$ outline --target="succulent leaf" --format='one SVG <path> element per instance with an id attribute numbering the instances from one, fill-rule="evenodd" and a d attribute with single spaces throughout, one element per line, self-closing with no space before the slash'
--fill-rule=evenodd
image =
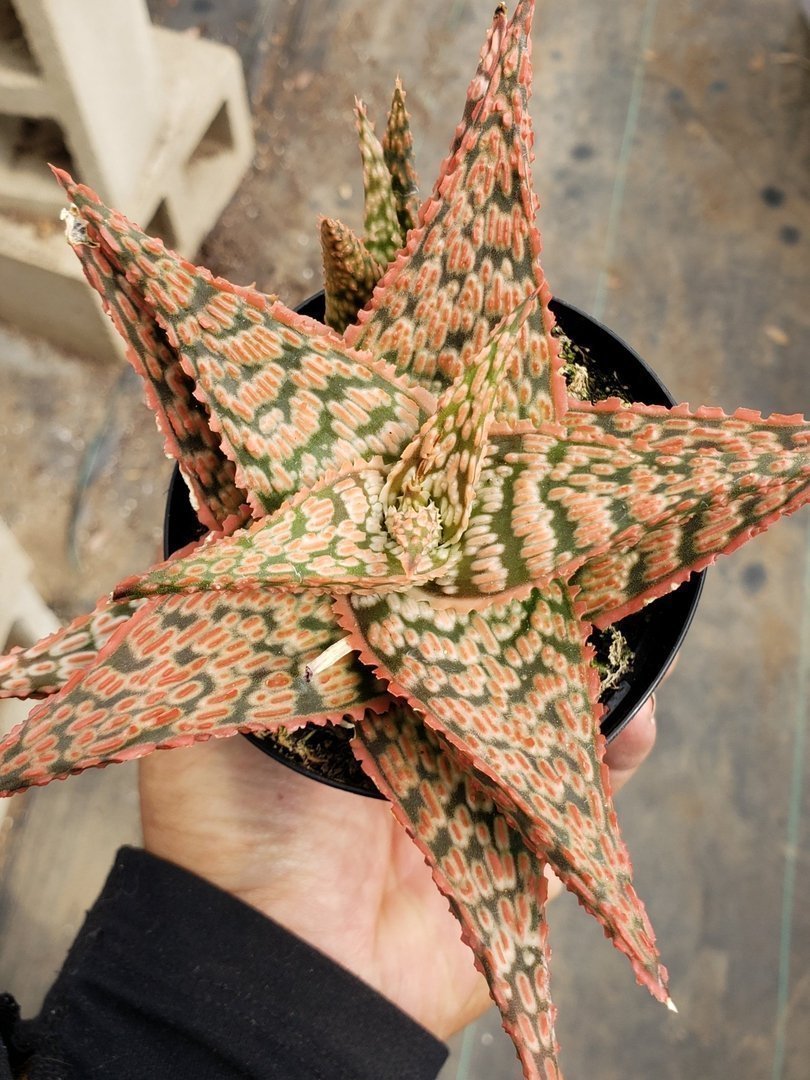
<path id="1" fill-rule="evenodd" d="M 168 591 L 272 587 L 329 589 L 333 592 L 403 590 L 421 583 L 433 598 L 472 598 L 483 608 L 495 597 L 518 596 L 557 577 L 567 579 L 584 564 L 594 563 L 594 573 L 579 576 L 589 586 L 587 604 L 595 589 L 606 589 L 604 552 L 635 552 L 627 580 L 613 583 L 612 605 L 626 615 L 743 539 L 809 499 L 810 433 L 798 417 L 776 417 L 763 421 L 747 413 L 729 416 L 636 406 L 568 413 L 560 426 L 513 434 L 494 429 L 488 442 L 474 410 L 459 420 L 457 411 L 463 400 L 487 404 L 477 372 L 497 372 L 498 334 L 482 355 L 482 367 L 469 367 L 387 477 L 380 461 L 345 468 L 288 500 L 275 514 L 228 539 L 216 539 L 115 590 L 117 599 Z M 425 537 L 418 507 L 435 506 L 444 535 L 404 558 L 407 530 L 394 531 L 388 510 L 400 498 L 412 504 L 416 539 Z M 525 306 L 501 332 L 514 334 L 530 309 Z M 464 474 L 455 463 L 459 459 L 472 468 Z M 476 453 L 484 460 L 477 477 Z"/>
<path id="2" fill-rule="evenodd" d="M 211 427 L 206 408 L 195 398 L 193 383 L 183 371 L 177 352 L 171 348 L 141 292 L 129 282 L 113 248 L 101 240 L 92 238 L 84 227 L 73 236 L 80 240 L 73 247 L 89 283 L 100 295 L 104 308 L 126 344 L 128 359 L 143 380 L 147 403 L 154 413 L 158 427 L 164 436 L 166 453 L 178 461 L 189 488 L 201 522 L 215 531 L 235 523 L 240 524 L 249 518 L 246 493 L 236 484 L 234 464 L 222 450 L 219 437 Z M 69 190 L 70 178 L 60 170 L 54 170 L 61 183 Z M 80 208 L 74 207 L 75 220 L 83 225 Z"/>
<path id="3" fill-rule="evenodd" d="M 400 79 L 397 78 L 388 115 L 386 130 L 382 143 L 385 163 L 391 178 L 391 183 L 402 239 L 415 227 L 419 208 L 418 191 L 418 179 L 415 167 L 413 141 L 409 118 L 405 104 L 405 94 Z"/>
<path id="4" fill-rule="evenodd" d="M 195 396 L 209 408 L 211 426 L 221 434 L 223 451 L 236 463 L 236 479 L 246 491 L 256 518 L 275 510 L 287 496 L 317 480 L 326 469 L 357 460 L 357 441 L 386 460 L 394 460 L 435 406 L 432 397 L 421 388 L 408 386 L 389 366 L 347 347 L 333 332 L 255 291 L 234 286 L 183 260 L 118 213 L 105 207 L 90 189 L 59 176 L 98 252 L 114 254 L 180 359 L 183 371 L 193 380 Z"/>
<path id="5" fill-rule="evenodd" d="M 384 268 L 370 253 L 361 239 L 355 236 L 348 227 L 333 219 L 325 218 L 321 221 L 320 232 L 324 274 L 324 288 L 326 303 L 325 322 L 341 335 L 349 324 L 355 321 L 357 314 L 368 301 L 378 280 L 382 276 Z"/>
<path id="6" fill-rule="evenodd" d="M 500 48 L 485 94 L 470 111 L 470 122 L 452 159 L 445 163 L 436 196 L 421 209 L 420 228 L 411 234 L 403 252 L 386 272 L 356 327 L 349 327 L 345 336 L 351 345 L 371 350 L 437 393 L 450 384 L 479 351 L 498 322 L 530 294 L 538 290 L 542 300 L 513 351 L 499 401 L 498 420 L 511 421 L 527 418 L 539 424 L 565 412 L 566 392 L 558 368 L 557 345 L 550 332 L 554 322 L 547 305 L 550 295 L 538 262 L 542 243 L 534 223 L 535 201 L 531 186 L 530 149 L 533 139 L 528 107 L 531 79 L 529 35 L 533 4 L 521 0 L 507 32 L 493 35 Z M 480 80 L 475 81 L 469 93 L 480 93 Z"/>
<path id="7" fill-rule="evenodd" d="M 362 161 L 364 185 L 364 243 L 371 255 L 384 266 L 392 259 L 403 243 L 403 234 L 399 224 L 396 200 L 382 145 L 376 135 L 363 102 L 355 100 L 355 115 Z"/>
<path id="8" fill-rule="evenodd" d="M 448 573 L 428 588 L 442 595 L 473 598 L 523 594 L 555 577 L 567 579 L 585 563 L 576 580 L 585 590 L 586 609 L 600 612 L 599 626 L 625 616 L 764 528 L 810 499 L 810 426 L 798 416 L 763 419 L 748 410 L 727 417 L 719 410 L 699 410 L 692 416 L 684 405 L 670 411 L 659 407 L 625 406 L 614 400 L 588 411 L 569 411 L 559 425 L 536 429 L 499 427 L 492 429 L 469 522 Z"/>
<path id="9" fill-rule="evenodd" d="M 471 126 L 473 115 L 479 104 L 486 94 L 499 59 L 508 25 L 506 4 L 498 2 L 493 15 L 493 19 L 480 53 L 477 69 L 468 87 L 462 117 L 455 131 L 448 154 L 441 168 L 434 190 L 434 199 L 438 194 L 438 189 L 448 169 L 453 167 L 464 137 Z"/>
<path id="10" fill-rule="evenodd" d="M 78 671 L 86 668 L 94 662 L 99 651 L 119 627 L 129 621 L 139 606 L 139 601 L 110 602 L 105 597 L 93 612 L 79 617 L 29 648 L 18 648 L 0 659 L 0 698 L 37 698 L 55 693 Z"/>
<path id="11" fill-rule="evenodd" d="M 309 590 L 343 592 L 409 588 L 435 575 L 451 554 L 448 548 L 424 551 L 413 565 L 403 565 L 402 550 L 386 532 L 382 494 L 385 477 L 379 458 L 329 474 L 318 485 L 289 499 L 276 513 L 226 538 L 212 536 L 185 556 L 168 560 L 146 574 L 122 582 L 113 592 L 116 600 L 165 593 L 271 587 L 294 591 Z"/>
<path id="12" fill-rule="evenodd" d="M 314 595 L 295 596 L 244 591 L 161 597 L 147 602 L 110 636 L 89 668 L 77 671 L 60 691 L 36 707 L 25 722 L 0 741 L 0 794 L 7 794 L 95 766 L 138 758 L 156 749 L 184 746 L 199 740 L 232 735 L 238 731 L 271 731 L 280 724 L 289 730 L 307 723 L 325 723 L 387 706 L 382 686 L 347 654 L 310 682 L 303 676 L 307 662 L 318 656 L 338 635 L 328 600 Z"/>
<path id="13" fill-rule="evenodd" d="M 638 979 L 659 999 L 666 1000 L 666 972 L 660 965 L 651 926 L 632 886 L 630 861 L 620 835 L 603 762 L 604 744 L 597 722 L 598 681 L 586 642 L 587 635 L 566 585 L 555 581 L 542 594 L 535 592 L 526 600 L 496 604 L 482 612 L 435 607 L 409 594 L 342 598 L 335 602 L 335 614 L 365 664 L 369 664 L 396 697 L 405 698 L 468 763 L 490 781 L 502 810 L 525 821 L 523 832 L 630 960 Z"/>
<path id="14" fill-rule="evenodd" d="M 752 410 L 740 410 L 728 417 L 718 409 L 699 409 L 691 416 L 683 405 L 671 410 L 640 406 L 618 411 L 601 404 L 591 410 L 571 412 L 564 419 L 572 435 L 630 448 L 642 458 L 632 473 L 632 488 L 624 497 L 630 526 L 614 537 L 608 550 L 591 556 L 575 576 L 586 617 L 601 629 L 638 610 L 658 596 L 666 594 L 690 574 L 711 564 L 721 554 L 727 554 L 810 500 L 810 426 L 799 416 L 773 415 L 765 419 Z"/>
<path id="15" fill-rule="evenodd" d="M 555 1011 L 550 999 L 547 963 L 546 889 L 544 862 L 526 847 L 522 837 L 479 786 L 463 762 L 457 761 L 451 747 L 425 726 L 408 706 L 399 706 L 380 716 L 368 715 L 357 723 L 352 749 L 378 787 L 391 800 L 393 813 L 414 839 L 432 869 L 435 883 L 448 899 L 462 927 L 462 937 L 473 950 L 501 1012 L 505 1028 L 514 1040 L 527 1077 L 562 1080 L 556 1064 Z"/>

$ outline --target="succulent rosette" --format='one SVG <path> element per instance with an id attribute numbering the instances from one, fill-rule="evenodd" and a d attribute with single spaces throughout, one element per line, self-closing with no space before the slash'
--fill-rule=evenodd
<path id="1" fill-rule="evenodd" d="M 629 404 L 614 398 L 593 405 L 568 395 L 542 269 L 531 172 L 533 138 L 529 113 L 532 0 L 520 0 L 511 22 L 499 5 L 468 92 L 464 115 L 431 196 L 418 209 L 407 113 L 399 86 L 382 145 L 357 107 L 367 195 L 364 238 L 335 222 L 322 221 L 330 328 L 293 313 L 276 299 L 214 277 L 165 248 L 64 173 L 57 174 L 70 200 L 68 238 L 127 346 L 170 453 L 178 461 L 207 536 L 145 574 L 125 581 L 91 613 L 36 645 L 0 660 L 0 694 L 41 698 L 26 721 L 0 743 L 0 786 L 4 795 L 80 771 L 212 737 L 351 721 L 354 752 L 426 858 L 487 978 L 527 1077 L 559 1078 L 547 965 L 544 868 L 548 864 L 627 956 L 639 981 L 664 1003 L 670 1000 L 651 925 L 635 892 L 610 795 L 590 634 L 639 609 L 809 500 L 810 428 L 801 417 Z"/>

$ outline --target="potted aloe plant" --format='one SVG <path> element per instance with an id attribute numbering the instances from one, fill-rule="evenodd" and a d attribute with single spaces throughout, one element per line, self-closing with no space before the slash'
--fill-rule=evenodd
<path id="1" fill-rule="evenodd" d="M 295 729 L 308 724 L 352 724 L 351 749 L 426 858 L 486 976 L 527 1077 L 559 1077 L 546 955 L 544 867 L 549 864 L 627 956 L 638 979 L 660 1001 L 672 1004 L 650 924 L 635 892 L 607 781 L 590 631 L 633 613 L 810 498 L 810 426 L 799 417 L 628 403 L 616 397 L 593 403 L 569 394 L 543 274 L 531 183 L 530 40 L 533 0 L 520 0 L 510 23 L 499 5 L 452 146 L 432 193 L 415 214 L 407 121 L 396 109 L 386 170 L 375 169 L 379 205 L 362 243 L 326 223 L 328 315 L 343 335 L 250 288 L 237 287 L 179 258 L 63 173 L 69 240 L 126 342 L 171 455 L 176 457 L 207 535 L 165 562 L 120 584 L 95 610 L 31 649 L 12 653 L 0 666 L 2 693 L 42 698 L 25 722 L 0 743 L 0 789 L 8 794 L 83 770 L 212 737 Z"/>

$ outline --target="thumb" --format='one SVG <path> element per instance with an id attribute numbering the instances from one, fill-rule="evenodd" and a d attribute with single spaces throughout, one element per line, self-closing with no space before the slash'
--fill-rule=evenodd
<path id="1" fill-rule="evenodd" d="M 626 784 L 651 752 L 656 738 L 656 723 L 655 716 L 656 702 L 654 693 L 647 700 L 638 712 L 621 732 L 608 746 L 605 757 L 605 762 L 610 770 L 611 784 L 614 793 Z"/>

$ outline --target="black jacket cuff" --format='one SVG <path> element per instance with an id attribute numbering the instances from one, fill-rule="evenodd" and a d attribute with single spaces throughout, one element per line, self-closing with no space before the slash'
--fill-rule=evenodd
<path id="1" fill-rule="evenodd" d="M 445 1046 L 361 980 L 254 909 L 190 873 L 140 850 L 122 847 L 107 880 L 36 1020 L 22 1023 L 16 1040 L 20 1050 L 26 1042 L 35 1053 L 28 1066 L 33 1080 L 46 1060 L 61 1063 L 60 1077 L 125 1080 L 148 1077 L 278 1080 L 434 1080 L 447 1055 Z"/>

